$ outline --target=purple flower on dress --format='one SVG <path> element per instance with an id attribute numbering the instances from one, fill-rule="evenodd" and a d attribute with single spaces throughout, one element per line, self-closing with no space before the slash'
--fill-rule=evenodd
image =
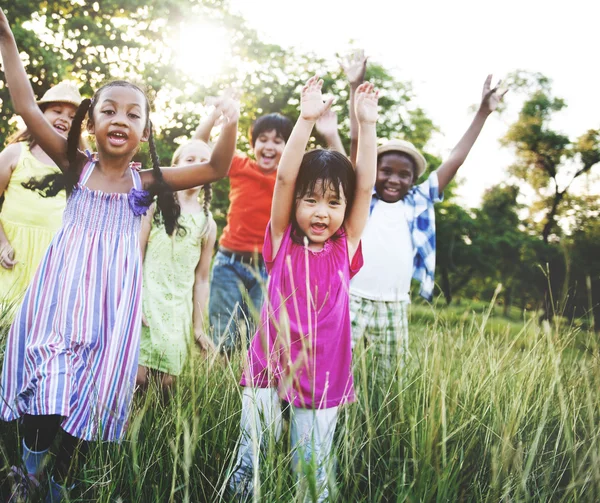
<path id="1" fill-rule="evenodd" d="M 139 190 L 133 187 L 128 194 L 128 202 L 131 209 L 136 216 L 145 215 L 147 211 L 153 200 L 152 196 L 150 194 L 147 190 Z"/>

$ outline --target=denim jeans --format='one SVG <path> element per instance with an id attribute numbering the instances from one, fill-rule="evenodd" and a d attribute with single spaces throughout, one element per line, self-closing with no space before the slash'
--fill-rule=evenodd
<path id="1" fill-rule="evenodd" d="M 240 330 L 243 326 L 248 341 L 253 337 L 256 325 L 255 317 L 259 316 L 263 301 L 263 288 L 266 284 L 267 275 L 264 264 L 257 268 L 234 260 L 220 252 L 217 252 L 213 265 L 210 289 L 209 308 L 209 318 L 214 343 L 221 350 L 230 351 L 240 343 Z"/>

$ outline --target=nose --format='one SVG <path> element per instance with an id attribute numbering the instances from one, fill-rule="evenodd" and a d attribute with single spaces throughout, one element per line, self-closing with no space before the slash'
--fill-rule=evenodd
<path id="1" fill-rule="evenodd" d="M 320 218 L 323 218 L 327 216 L 326 205 L 324 204 L 318 204 L 315 209 L 315 215 Z"/>
<path id="2" fill-rule="evenodd" d="M 112 116 L 111 124 L 115 125 L 124 126 L 127 124 L 124 114 L 118 113 L 117 113 Z"/>

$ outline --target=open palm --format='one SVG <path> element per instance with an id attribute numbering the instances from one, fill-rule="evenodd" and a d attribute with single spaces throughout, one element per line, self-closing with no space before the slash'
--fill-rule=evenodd
<path id="1" fill-rule="evenodd" d="M 498 106 L 501 101 L 508 90 L 500 91 L 499 88 L 501 81 L 492 89 L 491 86 L 492 75 L 490 73 L 487 77 L 484 83 L 482 94 L 482 98 L 481 109 L 489 113 L 493 112 Z"/>
<path id="2" fill-rule="evenodd" d="M 315 121 L 321 117 L 331 106 L 333 98 L 323 101 L 323 96 L 321 92 L 323 81 L 316 76 L 310 78 L 302 89 L 301 96 L 301 117 L 306 120 Z"/>

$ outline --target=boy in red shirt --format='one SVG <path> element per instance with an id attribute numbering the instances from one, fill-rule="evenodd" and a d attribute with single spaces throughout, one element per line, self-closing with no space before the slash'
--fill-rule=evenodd
<path id="1" fill-rule="evenodd" d="M 211 279 L 209 305 L 209 318 L 215 346 L 224 351 L 230 352 L 240 340 L 240 328 L 244 325 L 247 338 L 254 334 L 253 316 L 260 311 L 263 300 L 263 287 L 266 283 L 267 275 L 261 253 L 266 229 L 270 216 L 273 193 L 280 158 L 294 124 L 287 118 L 277 113 L 260 116 L 253 124 L 250 132 L 252 149 L 256 161 L 238 154 L 234 156 L 229 172 L 230 188 L 229 196 L 230 204 L 227 215 L 227 222 L 219 242 L 219 248 L 214 260 Z M 318 131 L 333 149 L 343 150 L 337 129 L 337 118 L 333 112 L 318 123 Z M 213 115 L 201 123 L 194 137 L 208 142 L 210 132 L 217 118 Z"/>

